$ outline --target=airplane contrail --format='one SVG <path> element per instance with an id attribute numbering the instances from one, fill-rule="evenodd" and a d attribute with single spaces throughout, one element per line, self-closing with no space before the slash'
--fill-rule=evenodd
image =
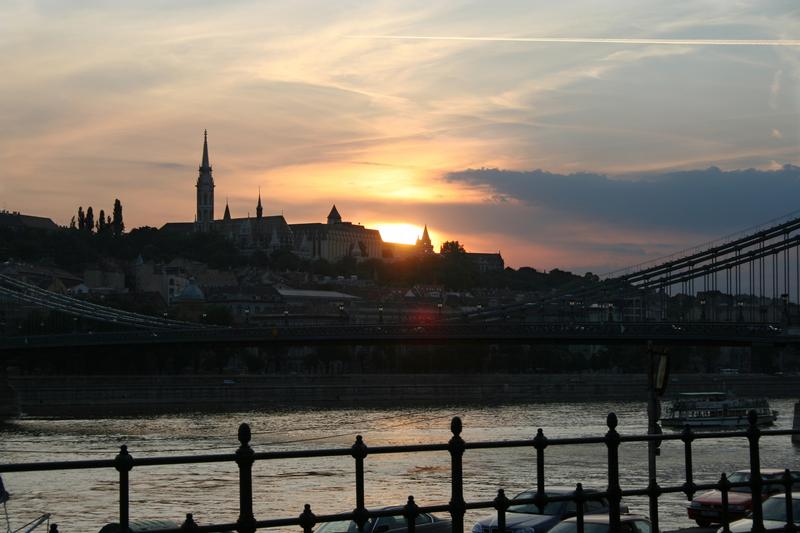
<path id="1" fill-rule="evenodd" d="M 800 40 L 741 39 L 669 39 L 647 38 L 568 38 L 546 37 L 485 37 L 451 36 L 401 35 L 351 35 L 350 38 L 369 39 L 402 40 L 464 41 L 487 42 L 551 43 L 590 44 L 622 44 L 645 45 L 680 45 L 703 46 L 774 46 L 789 47 L 800 46 Z"/>

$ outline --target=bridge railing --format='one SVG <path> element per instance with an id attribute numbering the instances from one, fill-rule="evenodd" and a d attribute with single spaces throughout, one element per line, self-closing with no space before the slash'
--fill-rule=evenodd
<path id="1" fill-rule="evenodd" d="M 452 533 L 464 533 L 464 512 L 476 509 L 494 509 L 497 513 L 497 531 L 506 532 L 506 515 L 511 505 L 532 503 L 541 508 L 549 502 L 572 500 L 576 503 L 578 533 L 584 533 L 584 503 L 587 499 L 608 498 L 610 533 L 619 533 L 621 521 L 621 498 L 628 496 L 645 496 L 649 498 L 653 531 L 658 532 L 658 512 L 659 496 L 670 493 L 684 493 L 689 500 L 699 490 L 716 489 L 721 491 L 722 503 L 721 519 L 723 531 L 729 533 L 730 513 L 728 494 L 735 487 L 749 487 L 753 494 L 762 494 L 766 485 L 781 486 L 785 497 L 788 522 L 784 531 L 797 531 L 791 520 L 793 514 L 792 489 L 798 482 L 797 474 L 786 469 L 780 480 L 766 481 L 761 478 L 760 438 L 799 435 L 800 430 L 761 430 L 758 426 L 758 414 L 753 410 L 748 414 L 749 425 L 745 431 L 721 432 L 694 432 L 687 426 L 682 433 L 623 435 L 617 432 L 617 416 L 611 412 L 607 417 L 608 432 L 601 436 L 576 438 L 547 438 L 540 427 L 533 439 L 499 441 L 467 442 L 461 437 L 462 425 L 460 418 L 454 416 L 450 425 L 452 436 L 447 443 L 369 447 L 359 434 L 351 448 L 264 452 L 257 452 L 250 446 L 251 430 L 247 424 L 242 424 L 238 431 L 239 448 L 233 453 L 224 454 L 135 458 L 124 444 L 115 459 L 0 464 L 0 473 L 112 468 L 118 470 L 119 520 L 121 531 L 130 531 L 130 473 L 134 468 L 189 464 L 235 462 L 239 472 L 239 514 L 237 522 L 197 525 L 190 513 L 179 528 L 152 530 L 151 533 L 212 532 L 236 531 L 246 533 L 269 528 L 295 526 L 308 533 L 318 524 L 352 519 L 362 531 L 370 518 L 398 516 L 405 517 L 409 533 L 415 533 L 415 519 L 420 513 L 445 512 L 450 513 Z M 308 503 L 298 516 L 272 519 L 257 519 L 254 514 L 253 480 L 252 469 L 257 461 L 351 456 L 354 460 L 355 508 L 350 512 L 316 516 Z M 451 495 L 448 504 L 418 506 L 411 495 L 404 506 L 372 511 L 365 506 L 365 462 L 369 456 L 388 454 L 404 454 L 422 452 L 447 452 L 451 457 Z M 509 499 L 501 488 L 493 500 L 466 502 L 464 496 L 463 455 L 470 449 L 533 448 L 536 452 L 536 489 L 534 497 Z M 547 496 L 545 452 L 550 447 L 586 444 L 604 445 L 607 453 L 607 486 L 604 492 L 587 492 L 578 482 L 573 494 L 555 497 Z M 653 477 L 645 487 L 621 489 L 619 448 L 622 443 L 659 443 L 668 440 L 683 441 L 685 480 L 682 484 L 661 487 Z M 750 482 L 731 483 L 723 473 L 718 483 L 695 483 L 692 446 L 695 441 L 706 439 L 738 439 L 748 439 Z M 753 532 L 764 532 L 762 500 L 755 496 L 752 505 Z M 58 533 L 57 525 L 51 525 L 50 533 Z"/>

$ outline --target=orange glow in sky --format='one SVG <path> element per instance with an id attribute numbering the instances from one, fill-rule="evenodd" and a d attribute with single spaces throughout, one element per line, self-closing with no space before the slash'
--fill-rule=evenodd
<path id="1" fill-rule="evenodd" d="M 380 231 L 383 241 L 390 242 L 408 244 L 415 244 L 417 239 L 422 235 L 423 228 L 411 224 L 403 223 L 377 223 L 376 228 Z"/>

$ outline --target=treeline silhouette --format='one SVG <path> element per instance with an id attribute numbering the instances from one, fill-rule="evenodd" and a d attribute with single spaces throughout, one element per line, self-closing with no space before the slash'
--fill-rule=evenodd
<path id="1" fill-rule="evenodd" d="M 598 278 L 590 273 L 581 277 L 557 268 L 546 272 L 529 267 L 492 272 L 481 272 L 456 240 L 444 243 L 439 254 L 422 254 L 391 262 L 374 259 L 360 261 L 353 257 L 347 257 L 335 262 L 303 259 L 286 247 L 270 252 L 260 250 L 244 254 L 230 241 L 220 234 L 196 233 L 184 234 L 160 231 L 151 227 L 139 227 L 124 234 L 121 205 L 115 202 L 114 216 L 108 217 L 102 226 L 93 220 L 93 209 L 80 210 L 74 226 L 50 232 L 27 228 L 0 228 L 0 262 L 11 259 L 47 264 L 78 274 L 90 264 L 117 262 L 123 270 L 139 257 L 146 261 L 165 263 L 177 258 L 202 262 L 214 268 L 226 270 L 249 266 L 280 272 L 302 272 L 318 278 L 355 276 L 363 280 L 371 280 L 381 286 L 441 285 L 448 289 L 461 290 L 476 288 L 506 288 L 516 290 L 542 290 L 596 283 Z"/>

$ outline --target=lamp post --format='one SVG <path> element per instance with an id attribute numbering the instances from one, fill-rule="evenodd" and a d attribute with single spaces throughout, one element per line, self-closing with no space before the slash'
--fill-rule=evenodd
<path id="1" fill-rule="evenodd" d="M 283 314 L 284 316 L 284 324 L 288 326 L 289 320 L 289 312 L 288 310 L 284 310 Z"/>
<path id="2" fill-rule="evenodd" d="M 706 311 L 705 306 L 706 308 L 706 300 L 704 299 L 700 299 L 701 313 L 700 320 L 705 322 L 706 318 Z"/>
<path id="3" fill-rule="evenodd" d="M 383 324 L 383 311 L 384 309 L 382 305 L 378 306 L 378 314 L 379 324 Z"/>
<path id="4" fill-rule="evenodd" d="M 440 301 L 438 304 L 437 302 L 437 310 L 439 318 L 441 319 L 443 309 L 443 305 Z"/>
<path id="5" fill-rule="evenodd" d="M 744 318 L 743 313 L 744 302 L 742 300 L 738 300 L 736 305 L 738 310 L 737 317 L 737 321 L 740 322 L 744 322 Z"/>
<path id="6" fill-rule="evenodd" d="M 248 308 L 244 310 L 245 318 L 245 323 L 249 328 L 249 323 L 250 309 Z"/>
<path id="7" fill-rule="evenodd" d="M 575 321 L 575 312 L 574 310 L 576 303 L 573 299 L 568 302 L 570 310 L 570 321 L 574 323 Z"/>

